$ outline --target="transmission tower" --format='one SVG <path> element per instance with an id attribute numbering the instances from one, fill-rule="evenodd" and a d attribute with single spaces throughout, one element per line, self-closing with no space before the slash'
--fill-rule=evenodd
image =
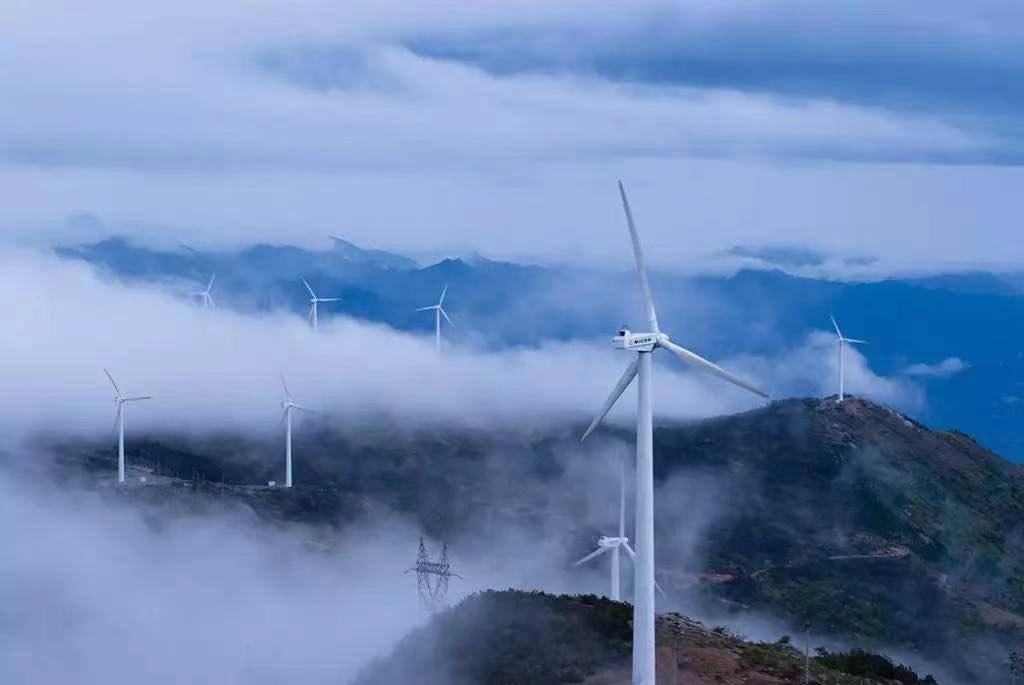
<path id="1" fill-rule="evenodd" d="M 446 606 L 449 581 L 451 577 L 462 578 L 457 574 L 452 572 L 447 549 L 447 542 L 443 544 L 441 556 L 435 561 L 430 559 L 423 538 L 420 538 L 416 564 L 405 573 L 415 572 L 417 576 L 417 582 L 419 597 L 422 605 L 429 611 L 436 611 Z"/>

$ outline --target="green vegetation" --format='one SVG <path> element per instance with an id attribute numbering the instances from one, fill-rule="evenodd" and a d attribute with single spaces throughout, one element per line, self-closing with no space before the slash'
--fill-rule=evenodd
<path id="1" fill-rule="evenodd" d="M 447 685 L 468 685 L 498 683 L 505 685 L 556 685 L 581 682 L 604 666 L 627 660 L 631 649 L 630 606 L 594 596 L 552 596 L 540 592 L 488 591 L 477 594 L 439 615 L 426 627 L 413 632 L 399 643 L 391 657 L 372 664 L 355 680 L 355 685 L 376 685 L 380 683 L 435 683 Z"/>
<path id="2" fill-rule="evenodd" d="M 422 685 L 562 685 L 587 681 L 619 682 L 628 671 L 631 648 L 631 606 L 592 596 L 559 596 L 510 590 L 481 592 L 436 616 L 428 625 L 412 632 L 399 643 L 391 654 L 367 666 L 351 685 L 377 685 L 381 683 L 416 683 Z M 803 684 L 804 656 L 784 637 L 775 642 L 748 642 L 722 625 L 711 629 L 677 614 L 665 614 L 658 620 L 659 669 L 663 674 L 671 671 L 671 660 L 684 682 L 777 682 L 793 685 Z M 842 685 L 937 685 L 930 675 L 920 679 L 913 671 L 881 655 L 861 650 L 834 654 L 821 650 L 811 663 L 814 681 Z"/>
<path id="3" fill-rule="evenodd" d="M 839 671 L 854 676 L 871 678 L 886 681 L 895 681 L 903 685 L 936 685 L 936 681 L 930 674 L 921 678 L 911 669 L 901 664 L 897 665 L 886 656 L 859 649 L 855 649 L 845 652 L 833 653 L 819 647 L 814 661 L 829 669 Z"/>

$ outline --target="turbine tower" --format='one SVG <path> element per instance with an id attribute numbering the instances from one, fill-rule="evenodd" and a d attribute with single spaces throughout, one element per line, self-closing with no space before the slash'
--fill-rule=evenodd
<path id="1" fill-rule="evenodd" d="M 837 335 L 839 362 L 839 389 L 837 401 L 841 403 L 844 399 L 844 378 L 845 374 L 844 369 L 844 346 L 847 344 L 867 344 L 867 341 L 857 339 L 845 338 L 842 333 L 834 317 L 830 314 L 830 318 L 836 331 Z"/>
<path id="2" fill-rule="evenodd" d="M 281 379 L 285 395 L 285 400 L 281 403 L 284 410 L 281 421 L 286 424 L 285 470 L 286 470 L 285 487 L 291 488 L 293 483 L 292 474 L 292 411 L 293 409 L 313 414 L 313 411 L 302 407 L 295 403 L 284 378 L 282 374 Z"/>
<path id="3" fill-rule="evenodd" d="M 633 628 L 633 685 L 655 685 L 655 627 L 654 596 L 655 590 L 654 533 L 653 429 L 652 406 L 652 355 L 659 348 L 666 348 L 683 362 L 766 398 L 766 394 L 711 362 L 674 343 L 659 329 L 639 239 L 624 187 L 621 180 L 618 185 L 632 244 L 649 332 L 633 333 L 624 326 L 612 340 L 616 348 L 636 353 L 636 357 L 627 368 L 598 414 L 582 436 L 581 443 L 598 426 L 634 378 L 639 377 L 638 386 L 636 488 L 636 541 L 637 547 Z"/>
<path id="4" fill-rule="evenodd" d="M 621 597 L 620 586 L 620 550 L 624 549 L 631 558 L 635 559 L 635 555 L 625 534 L 626 479 L 626 464 L 623 460 L 620 475 L 619 520 L 618 537 L 612 537 L 601 536 L 598 541 L 598 547 L 593 552 L 576 562 L 574 566 L 580 566 L 606 553 L 611 552 L 610 600 L 620 601 Z"/>
<path id="5" fill-rule="evenodd" d="M 310 295 L 310 301 L 311 305 L 307 319 L 311 324 L 314 330 L 318 330 L 318 304 L 322 303 L 339 301 L 343 298 L 338 297 L 324 298 L 318 297 L 306 280 L 303 277 L 302 281 Z"/>
<path id="6" fill-rule="evenodd" d="M 115 428 L 118 432 L 118 482 L 121 483 L 125 482 L 125 458 L 124 437 L 125 433 L 124 418 L 124 405 L 129 402 L 139 401 L 152 399 L 151 396 L 140 396 L 128 397 L 124 396 L 119 387 L 108 370 L 104 369 L 105 373 L 113 386 L 115 390 L 115 394 L 114 401 L 117 405 L 117 413 L 115 419 Z"/>
<path id="7" fill-rule="evenodd" d="M 424 311 L 435 310 L 435 340 L 436 350 L 440 352 L 441 346 L 441 316 L 454 328 L 454 324 L 443 307 L 443 303 L 448 287 L 446 283 L 442 290 L 438 303 L 434 305 L 419 308 L 415 311 Z"/>
<path id="8" fill-rule="evenodd" d="M 192 297 L 200 298 L 202 303 L 203 308 L 210 309 L 215 308 L 215 303 L 211 293 L 216 277 L 216 273 L 213 273 L 210 278 L 207 287 L 203 290 L 190 293 Z"/>

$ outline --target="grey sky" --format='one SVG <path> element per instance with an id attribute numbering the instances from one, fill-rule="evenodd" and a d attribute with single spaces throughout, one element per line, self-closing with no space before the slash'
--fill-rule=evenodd
<path id="1" fill-rule="evenodd" d="M 736 244 L 799 244 L 847 253 L 878 255 L 892 268 L 980 262 L 1017 263 L 1005 248 L 1018 213 L 1021 148 L 1015 117 L 1023 101 L 1014 91 L 1024 25 L 1010 2 L 940 3 L 780 3 L 643 3 L 598 9 L 585 3 L 439 4 L 305 2 L 300 5 L 159 0 L 144 5 L 110 0 L 84 7 L 70 2 L 23 3 L 0 27 L 0 69 L 5 85 L 5 106 L 0 109 L 0 186 L 6 190 L 0 230 L 15 240 L 91 239 L 65 223 L 70 214 L 94 213 L 107 229 L 165 243 L 225 244 L 271 241 L 318 245 L 332 232 L 364 245 L 418 253 L 480 251 L 494 256 L 595 262 L 617 259 L 624 247 L 613 181 L 621 175 L 632 189 L 653 260 L 669 267 Z M 502 45 L 501 60 L 479 46 Z"/>

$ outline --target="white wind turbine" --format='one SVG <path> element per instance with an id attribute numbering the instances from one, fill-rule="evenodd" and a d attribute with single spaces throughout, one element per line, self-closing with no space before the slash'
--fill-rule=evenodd
<path id="1" fill-rule="evenodd" d="M 588 555 L 576 562 L 573 566 L 580 566 L 606 553 L 611 551 L 610 586 L 610 598 L 614 601 L 620 601 L 621 597 L 620 568 L 620 549 L 624 549 L 635 565 L 636 555 L 630 546 L 628 538 L 625 533 L 626 483 L 626 465 L 623 460 L 621 469 L 620 480 L 619 530 L 617 537 L 611 537 L 603 536 L 598 539 L 598 548 Z M 655 588 L 661 595 L 665 595 L 664 591 L 655 580 Z"/>
<path id="2" fill-rule="evenodd" d="M 311 305 L 307 319 L 311 324 L 314 330 L 318 330 L 318 304 L 322 303 L 339 301 L 343 298 L 338 297 L 324 298 L 317 296 L 307 281 L 303 277 L 302 281 L 310 295 L 310 301 Z"/>
<path id="3" fill-rule="evenodd" d="M 316 412 L 302 407 L 295 403 L 286 383 L 283 374 L 281 379 L 285 394 L 285 399 L 282 405 L 284 412 L 280 421 L 286 423 L 286 439 L 285 462 L 286 472 L 285 483 L 285 487 L 292 488 L 292 411 L 293 409 L 312 414 Z"/>
<path id="4" fill-rule="evenodd" d="M 612 340 L 615 347 L 638 354 L 616 385 L 600 411 L 581 438 L 581 443 L 597 427 L 635 377 L 639 376 L 637 424 L 636 501 L 636 570 L 634 582 L 633 650 L 632 685 L 655 685 L 655 622 L 654 503 L 652 390 L 652 355 L 659 348 L 666 348 L 683 362 L 766 398 L 766 394 L 709 361 L 670 341 L 669 336 L 660 330 L 653 303 L 639 238 L 622 181 L 618 184 L 632 244 L 649 332 L 633 333 L 624 326 Z"/>
<path id="5" fill-rule="evenodd" d="M 209 309 L 215 308 L 215 303 L 211 293 L 216 277 L 216 273 L 213 273 L 210 278 L 207 287 L 203 290 L 190 293 L 190 297 L 200 298 L 204 308 Z"/>
<path id="6" fill-rule="evenodd" d="M 598 548 L 575 563 L 575 566 L 580 566 L 610 551 L 611 555 L 610 599 L 614 601 L 620 601 L 620 550 L 624 549 L 631 558 L 635 559 L 635 555 L 625 534 L 626 476 L 626 467 L 623 460 L 620 477 L 619 520 L 618 537 L 601 536 L 598 540 Z"/>
<path id="7" fill-rule="evenodd" d="M 115 428 L 118 432 L 118 482 L 121 483 L 125 482 L 125 460 L 124 437 L 125 433 L 124 418 L 124 403 L 130 402 L 153 399 L 151 396 L 140 396 L 128 397 L 124 396 L 119 387 L 108 370 L 103 369 L 115 390 L 114 402 L 117 404 L 117 413 L 115 419 Z"/>
<path id="8" fill-rule="evenodd" d="M 451 326 L 455 325 L 443 308 L 443 303 L 448 287 L 446 283 L 442 290 L 438 303 L 434 305 L 419 308 L 415 311 L 424 311 L 435 310 L 435 344 L 438 352 L 441 348 L 441 317 L 443 316 Z"/>
<path id="9" fill-rule="evenodd" d="M 846 344 L 867 344 L 867 341 L 857 339 L 853 339 L 844 337 L 834 317 L 829 315 L 837 334 L 839 361 L 839 390 L 837 402 L 842 402 L 844 398 L 844 384 L 845 380 L 844 363 L 844 348 Z"/>

